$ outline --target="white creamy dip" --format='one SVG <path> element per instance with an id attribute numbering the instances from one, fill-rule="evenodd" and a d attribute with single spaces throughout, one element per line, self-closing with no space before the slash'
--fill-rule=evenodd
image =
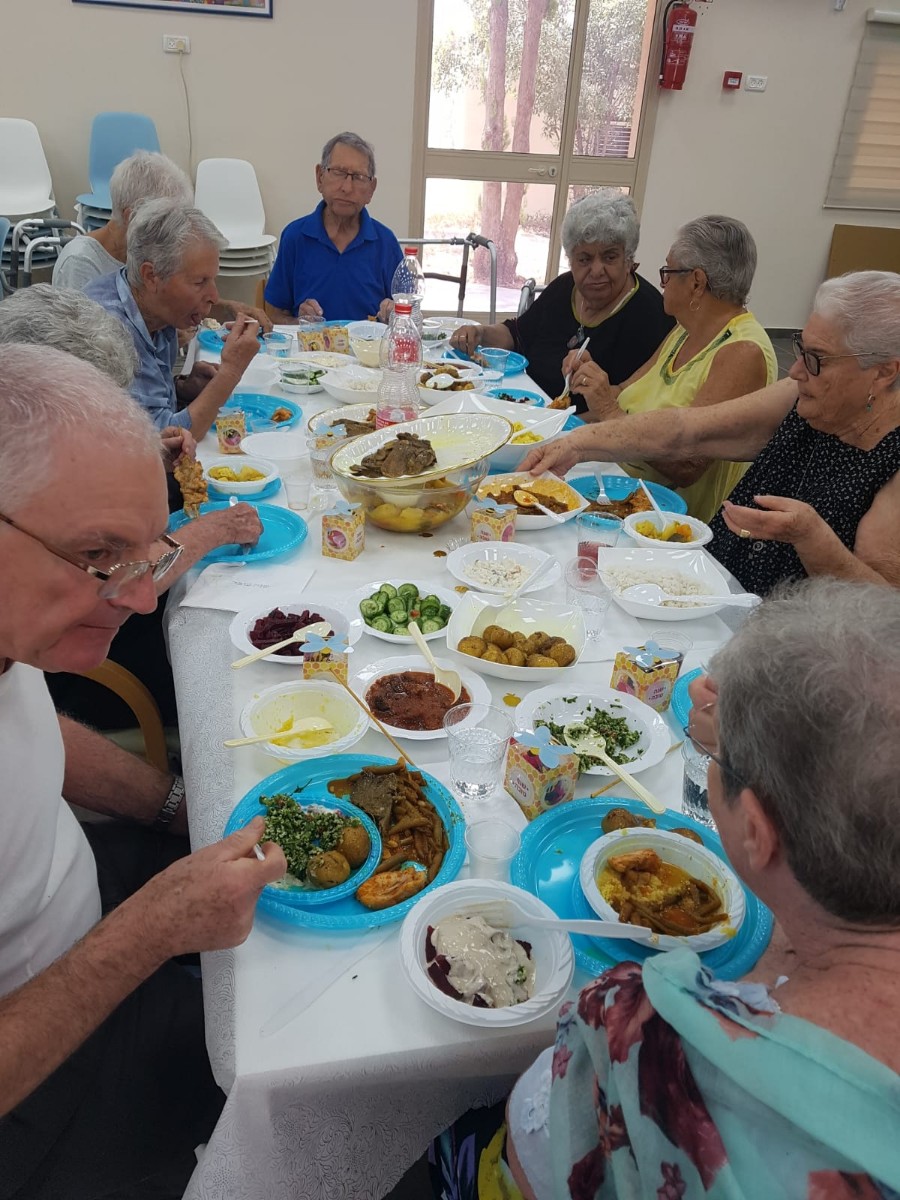
<path id="1" fill-rule="evenodd" d="M 434 927 L 431 937 L 435 951 L 450 962 L 449 982 L 466 1003 L 472 1003 L 476 995 L 481 997 L 488 1006 L 494 1008 L 511 1006 L 529 999 L 534 991 L 535 967 L 522 945 L 508 932 L 489 925 L 480 915 L 448 917 Z"/>
<path id="2" fill-rule="evenodd" d="M 515 588 L 532 575 L 534 570 L 510 558 L 504 558 L 496 561 L 477 559 L 466 565 L 465 572 L 466 576 L 476 582 L 489 587 L 502 588 Z"/>

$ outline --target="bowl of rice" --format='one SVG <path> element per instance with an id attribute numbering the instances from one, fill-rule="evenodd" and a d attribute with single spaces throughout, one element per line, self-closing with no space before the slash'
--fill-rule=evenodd
<path id="1" fill-rule="evenodd" d="M 613 548 L 603 550 L 600 566 L 600 576 L 612 592 L 614 601 L 629 615 L 656 621 L 683 621 L 711 615 L 723 606 L 714 602 L 716 597 L 729 595 L 731 590 L 727 576 L 709 555 L 698 549 L 663 549 Z M 639 584 L 654 584 L 671 596 L 697 596 L 696 602 L 677 600 L 648 603 L 624 595 L 627 589 Z"/>
<path id="2" fill-rule="evenodd" d="M 338 369 L 327 370 L 321 380 L 326 392 L 340 402 L 347 404 L 357 404 L 369 399 L 375 404 L 381 380 L 381 371 L 358 365 L 353 365 Z"/>

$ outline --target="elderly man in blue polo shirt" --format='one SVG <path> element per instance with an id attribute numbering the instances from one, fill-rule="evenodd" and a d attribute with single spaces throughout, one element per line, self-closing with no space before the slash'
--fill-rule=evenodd
<path id="1" fill-rule="evenodd" d="M 258 352 L 258 322 L 239 313 L 223 346 L 220 366 L 198 362 L 189 376 L 176 379 L 173 373 L 178 347 L 177 330 L 198 325 L 219 298 L 215 283 L 219 262 L 219 251 L 226 243 L 212 222 L 200 210 L 173 199 L 156 199 L 142 204 L 128 225 L 125 267 L 92 281 L 83 292 L 120 320 L 131 336 L 139 363 L 130 391 L 160 429 L 178 424 L 190 430 L 197 442 L 208 432 L 220 409 L 237 386 L 245 369 Z"/>
<path id="2" fill-rule="evenodd" d="M 268 314 L 276 323 L 296 323 L 299 317 L 359 320 L 375 314 L 386 320 L 391 310 L 391 281 L 403 254 L 394 234 L 365 211 L 376 189 L 374 148 L 357 134 L 344 132 L 330 139 L 323 148 L 320 164 L 316 166 L 316 185 L 323 198 L 315 211 L 288 224 L 282 234 L 278 254 L 264 294 Z"/>

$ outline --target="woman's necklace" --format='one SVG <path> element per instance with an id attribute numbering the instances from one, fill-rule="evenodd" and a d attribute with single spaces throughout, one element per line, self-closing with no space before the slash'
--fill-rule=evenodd
<path id="1" fill-rule="evenodd" d="M 576 332 L 567 343 L 567 350 L 577 349 L 583 342 L 586 336 L 586 327 L 593 329 L 609 319 L 619 311 L 638 289 L 638 282 L 635 277 L 630 276 L 633 280 L 632 286 L 626 288 L 623 293 L 610 309 L 601 312 L 597 320 L 590 322 L 585 321 L 583 300 L 577 289 L 573 288 L 573 314 L 579 322 Z M 582 315 L 579 315 L 578 306 L 582 307 Z"/>

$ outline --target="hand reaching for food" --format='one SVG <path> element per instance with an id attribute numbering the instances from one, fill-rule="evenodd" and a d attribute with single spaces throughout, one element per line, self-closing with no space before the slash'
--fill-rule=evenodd
<path id="1" fill-rule="evenodd" d="M 305 299 L 299 306 L 298 313 L 298 318 L 317 320 L 324 319 L 324 311 L 318 301 L 313 298 Z"/>
<path id="2" fill-rule="evenodd" d="M 484 335 L 484 326 L 476 324 L 462 326 L 451 334 L 450 343 L 451 347 L 471 356 L 482 342 Z"/>
<path id="3" fill-rule="evenodd" d="M 519 470 L 536 476 L 549 471 L 561 476 L 582 460 L 581 446 L 575 432 L 547 444 L 536 447 L 530 451 L 521 464 Z"/>

